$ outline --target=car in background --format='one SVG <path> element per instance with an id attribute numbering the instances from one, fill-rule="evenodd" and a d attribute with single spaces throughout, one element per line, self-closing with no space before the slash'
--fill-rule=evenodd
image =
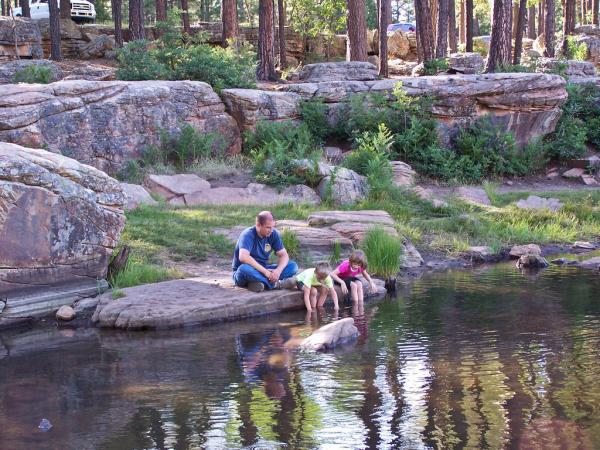
<path id="1" fill-rule="evenodd" d="M 96 18 L 96 12 L 93 4 L 86 0 L 70 0 L 71 8 L 71 19 L 77 22 L 93 22 Z M 30 11 L 31 19 L 35 20 L 40 19 L 49 18 L 49 11 L 48 0 L 30 0 Z M 17 6 L 14 10 L 14 15 L 18 17 L 22 16 L 22 8 Z M 52 0 L 58 2 L 60 0 Z"/>
<path id="2" fill-rule="evenodd" d="M 387 33 L 391 34 L 392 33 L 398 30 L 400 30 L 405 33 L 408 32 L 415 32 L 417 27 L 413 24 L 409 23 L 394 23 L 387 26 Z"/>

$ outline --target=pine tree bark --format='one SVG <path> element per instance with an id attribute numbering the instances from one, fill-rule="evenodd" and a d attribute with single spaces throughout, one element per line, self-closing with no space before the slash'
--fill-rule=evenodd
<path id="1" fill-rule="evenodd" d="M 123 47 L 122 18 L 122 0 L 111 0 L 112 18 L 114 22 L 115 36 L 115 42 L 117 47 Z"/>
<path id="2" fill-rule="evenodd" d="M 189 5 L 188 0 L 180 0 L 181 11 L 181 15 L 183 30 L 187 35 L 191 35 L 191 29 L 189 17 Z"/>
<path id="3" fill-rule="evenodd" d="M 285 24 L 286 17 L 285 14 L 285 7 L 284 0 L 278 0 L 278 18 L 279 22 L 278 26 L 279 36 L 279 49 L 280 67 L 284 69 L 287 65 L 286 54 Z"/>
<path id="4" fill-rule="evenodd" d="M 167 17 L 167 1 L 165 0 L 156 0 L 155 5 L 156 21 L 160 21 L 162 22 L 166 21 Z"/>
<path id="5" fill-rule="evenodd" d="M 277 77 L 274 64 L 274 41 L 273 18 L 273 4 L 272 0 L 259 0 L 259 24 L 258 47 L 257 79 L 267 81 L 276 81 Z"/>
<path id="6" fill-rule="evenodd" d="M 435 47 L 437 43 L 437 35 L 438 13 L 438 1 L 440 0 L 429 0 L 430 4 L 431 20 L 432 32 L 433 30 L 432 41 L 434 46 L 434 50 L 435 52 Z"/>
<path id="7" fill-rule="evenodd" d="M 456 23 L 456 19 L 455 0 L 448 0 L 448 43 L 451 53 L 457 52 L 457 46 Z"/>
<path id="8" fill-rule="evenodd" d="M 512 17 L 511 21 L 512 25 L 512 37 L 513 41 L 516 37 L 517 33 L 517 28 L 519 9 L 519 3 L 513 3 L 512 6 Z"/>
<path id="9" fill-rule="evenodd" d="M 555 7 L 554 0 L 546 0 L 546 6 L 545 29 L 545 49 L 544 56 L 549 57 L 554 57 L 555 55 L 554 45 L 555 31 Z"/>
<path id="10" fill-rule="evenodd" d="M 466 52 L 473 52 L 473 36 L 474 26 L 473 19 L 474 13 L 473 0 L 465 0 L 466 22 Z"/>
<path id="11" fill-rule="evenodd" d="M 486 64 L 485 73 L 493 72 L 499 67 L 510 63 L 511 37 L 511 23 L 512 15 L 511 0 L 494 0 L 493 11 L 492 32 L 491 37 L 490 48 Z"/>
<path id="12" fill-rule="evenodd" d="M 573 55 L 568 55 L 568 45 L 567 36 L 573 34 L 575 26 L 576 4 L 575 0 L 565 0 L 564 7 L 563 30 L 562 53 L 569 58 Z"/>
<path id="13" fill-rule="evenodd" d="M 348 36 L 347 45 L 347 60 L 352 61 L 367 61 L 367 32 L 366 19 L 365 0 L 347 0 L 347 10 L 348 8 L 347 23 Z"/>
<path id="14" fill-rule="evenodd" d="M 526 20 L 527 4 L 527 0 L 520 0 L 516 24 L 516 31 L 515 44 L 513 56 L 513 64 L 515 65 L 519 64 L 521 59 L 523 38 L 524 31 Z"/>
<path id="15" fill-rule="evenodd" d="M 0 12 L 2 16 L 8 16 L 6 9 L 5 1 L 4 0 L 0 0 Z"/>
<path id="16" fill-rule="evenodd" d="M 71 7 L 70 0 L 60 0 L 59 4 L 60 6 L 60 18 L 63 19 L 70 19 L 71 17 Z"/>
<path id="17" fill-rule="evenodd" d="M 430 18 L 431 16 L 428 0 L 415 0 L 416 30 L 418 37 L 418 43 L 421 49 L 423 62 L 426 62 L 434 59 L 434 47 L 432 27 Z"/>
<path id="18" fill-rule="evenodd" d="M 20 0 L 20 4 L 23 18 L 24 17 L 26 17 L 30 18 L 31 16 L 29 0 Z"/>
<path id="19" fill-rule="evenodd" d="M 143 19 L 143 4 L 142 0 L 129 0 L 129 27 L 130 41 L 139 40 L 143 40 L 145 37 Z"/>
<path id="20" fill-rule="evenodd" d="M 447 56 L 448 38 L 448 15 L 449 9 L 448 0 L 439 0 L 438 7 L 437 35 L 436 52 L 436 58 L 442 58 Z"/>
<path id="21" fill-rule="evenodd" d="M 379 0 L 379 34 L 378 32 L 379 40 L 378 46 L 379 54 L 379 76 L 384 77 L 388 77 L 389 73 L 388 63 L 387 28 L 391 18 L 391 0 Z"/>
<path id="22" fill-rule="evenodd" d="M 535 12 L 536 10 L 535 5 L 531 5 L 533 6 L 529 6 L 528 11 L 527 37 L 530 39 L 534 39 L 537 37 L 536 30 Z"/>
<path id="23" fill-rule="evenodd" d="M 599 24 L 599 11 L 600 5 L 599 0 L 593 0 L 592 3 L 592 24 L 598 26 Z"/>
<path id="24" fill-rule="evenodd" d="M 49 21 L 50 43 L 50 59 L 54 61 L 62 61 L 61 46 L 60 21 L 60 15 L 57 1 L 49 1 Z"/>
<path id="25" fill-rule="evenodd" d="M 460 10 L 459 17 L 460 15 L 459 34 L 459 43 L 461 44 L 465 44 L 466 40 L 466 11 L 465 0 L 459 0 L 460 2 Z"/>

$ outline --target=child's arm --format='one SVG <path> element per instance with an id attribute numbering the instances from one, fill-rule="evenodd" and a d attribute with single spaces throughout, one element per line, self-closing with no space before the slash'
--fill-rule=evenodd
<path id="1" fill-rule="evenodd" d="M 374 284 L 372 279 L 366 270 L 365 269 L 362 273 L 362 274 L 369 284 L 370 290 L 372 293 L 376 292 L 376 288 Z"/>
<path id="2" fill-rule="evenodd" d="M 344 281 L 338 276 L 340 270 L 336 269 L 334 271 L 330 273 L 331 278 L 336 282 L 340 284 L 343 295 L 347 295 L 348 291 L 348 289 Z"/>
<path id="3" fill-rule="evenodd" d="M 334 303 L 334 309 L 338 311 L 339 307 L 337 293 L 334 287 L 330 288 L 329 287 L 330 294 Z M 342 285 L 345 286 L 344 282 Z"/>
<path id="4" fill-rule="evenodd" d="M 303 294 L 305 306 L 307 311 L 311 313 L 312 309 L 310 299 L 311 288 L 306 286 L 303 286 Z"/>

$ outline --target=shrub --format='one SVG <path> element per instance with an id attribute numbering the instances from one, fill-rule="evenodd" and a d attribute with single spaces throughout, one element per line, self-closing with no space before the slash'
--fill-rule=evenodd
<path id="1" fill-rule="evenodd" d="M 119 289 L 143 284 L 154 283 L 176 278 L 182 278 L 183 274 L 179 270 L 156 265 L 132 261 L 128 261 L 127 265 L 113 277 L 108 280 L 113 289 Z"/>
<path id="2" fill-rule="evenodd" d="M 117 79 L 131 81 L 148 80 L 171 79 L 171 73 L 167 67 L 157 60 L 155 51 L 149 50 L 150 42 L 144 40 L 130 42 L 123 46 L 117 53 L 117 59 L 119 67 L 116 75 Z"/>
<path id="3" fill-rule="evenodd" d="M 430 60 L 424 62 L 424 75 L 435 75 L 440 72 L 446 72 L 449 68 L 448 62 L 446 58 L 437 58 Z"/>
<path id="4" fill-rule="evenodd" d="M 52 76 L 52 72 L 50 68 L 45 66 L 37 65 L 30 65 L 16 72 L 13 77 L 13 82 L 18 83 L 43 84 L 47 84 L 51 82 Z"/>
<path id="5" fill-rule="evenodd" d="M 323 142 L 327 136 L 332 132 L 332 128 L 329 124 L 327 114 L 327 107 L 322 99 L 317 98 L 312 100 L 300 102 L 299 107 L 300 114 L 303 121 L 307 126 L 316 140 L 320 142 Z"/>
<path id="6" fill-rule="evenodd" d="M 558 123 L 554 132 L 548 138 L 548 145 L 550 156 L 559 159 L 572 159 L 584 155 L 587 150 L 586 141 L 587 143 L 587 128 L 584 121 L 572 115 L 565 113 Z"/>
<path id="7" fill-rule="evenodd" d="M 582 42 L 578 43 L 575 36 L 567 36 L 567 57 L 574 60 L 585 61 L 587 58 L 588 52 L 586 44 Z"/>
<path id="8" fill-rule="evenodd" d="M 402 253 L 402 244 L 399 238 L 390 236 L 381 228 L 373 228 L 368 231 L 362 243 L 362 247 L 366 255 L 369 262 L 369 269 L 372 273 L 389 279 L 393 277 L 399 272 Z"/>
<path id="9" fill-rule="evenodd" d="M 393 136 L 389 129 L 383 123 L 379 125 L 377 132 L 364 131 L 356 140 L 358 147 L 349 154 L 343 161 L 344 166 L 362 175 L 369 175 L 368 166 L 370 161 L 377 159 L 388 160 L 393 142 Z"/>
<path id="10" fill-rule="evenodd" d="M 284 229 L 281 233 L 281 237 L 283 245 L 286 250 L 291 258 L 296 259 L 300 256 L 300 245 L 298 237 L 295 231 L 288 229 Z"/>

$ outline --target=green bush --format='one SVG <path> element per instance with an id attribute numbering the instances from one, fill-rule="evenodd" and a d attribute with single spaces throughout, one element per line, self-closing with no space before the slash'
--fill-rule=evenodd
<path id="1" fill-rule="evenodd" d="M 575 36 L 567 36 L 567 58 L 576 60 L 583 61 L 587 60 L 588 50 L 586 44 L 582 42 L 578 43 Z"/>
<path id="2" fill-rule="evenodd" d="M 285 228 L 281 233 L 282 242 L 289 256 L 293 259 L 297 259 L 300 255 L 300 243 L 297 234 L 294 230 L 289 229 Z"/>
<path id="3" fill-rule="evenodd" d="M 45 66 L 37 65 L 30 65 L 16 72 L 13 77 L 13 82 L 16 83 L 44 84 L 50 83 L 52 79 L 52 72 L 50 68 Z"/>
<path id="4" fill-rule="evenodd" d="M 265 122 L 258 123 L 254 132 L 246 134 L 245 147 L 249 151 L 254 163 L 254 175 L 257 181 L 278 187 L 305 182 L 313 185 L 315 178 L 312 169 L 301 171 L 297 170 L 298 166 L 298 160 L 307 159 L 315 165 L 322 152 L 316 143 L 306 124 L 296 125 L 289 121 L 285 122 Z"/>
<path id="5" fill-rule="evenodd" d="M 438 58 L 430 60 L 424 62 L 424 75 L 435 75 L 438 73 L 447 71 L 450 67 L 446 58 Z"/>
<path id="6" fill-rule="evenodd" d="M 226 48 L 214 47 L 201 42 L 203 35 L 193 37 L 180 34 L 177 24 L 178 20 L 176 14 L 170 14 L 169 19 L 159 25 L 163 33 L 160 38 L 151 43 L 147 41 L 135 41 L 127 43 L 117 54 L 118 65 L 117 78 L 123 80 L 154 80 L 158 79 L 175 80 L 194 80 L 207 82 L 218 92 L 223 89 L 236 87 L 250 88 L 255 86 L 255 55 L 248 45 L 233 45 Z"/>
<path id="7" fill-rule="evenodd" d="M 569 114 L 564 113 L 557 125 L 555 131 L 547 139 L 550 156 L 559 160 L 576 158 L 584 155 L 587 150 L 586 142 L 588 138 L 587 133 L 587 128 L 585 122 L 581 119 Z"/>
<path id="8" fill-rule="evenodd" d="M 386 233 L 384 229 L 378 227 L 368 230 L 362 243 L 362 247 L 367 257 L 369 264 L 369 271 L 374 274 L 387 278 L 392 278 L 399 272 L 402 253 L 402 243 L 398 237 L 393 237 Z"/>
<path id="9" fill-rule="evenodd" d="M 368 168 L 369 162 L 375 159 L 389 161 L 391 148 L 393 144 L 393 136 L 384 123 L 379 125 L 377 132 L 364 131 L 356 140 L 358 147 L 354 150 L 343 160 L 343 166 L 365 176 L 369 173 Z"/>
<path id="10" fill-rule="evenodd" d="M 332 133 L 333 130 L 328 121 L 327 112 L 328 108 L 322 99 L 317 98 L 307 101 L 300 102 L 299 107 L 300 114 L 303 121 L 308 127 L 315 139 L 320 142 L 323 142 L 328 135 Z"/>

